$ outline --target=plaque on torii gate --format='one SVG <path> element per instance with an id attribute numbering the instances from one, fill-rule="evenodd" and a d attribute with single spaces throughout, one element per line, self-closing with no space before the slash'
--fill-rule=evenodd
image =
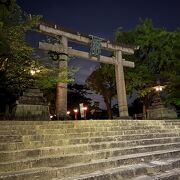
<path id="1" fill-rule="evenodd" d="M 53 37 L 60 37 L 60 43 L 53 43 L 55 44 L 44 42 L 39 42 L 39 48 L 46 51 L 53 52 L 59 55 L 59 66 L 67 66 L 67 61 L 68 57 L 76 57 L 84 59 L 88 59 L 94 61 L 115 65 L 115 72 L 117 91 L 117 95 L 119 111 L 120 118 L 128 118 L 128 110 L 126 92 L 123 66 L 128 67 L 134 68 L 134 62 L 127 61 L 122 58 L 122 54 L 128 54 L 130 55 L 134 53 L 134 49 L 129 47 L 121 46 L 119 45 L 95 36 L 89 35 L 89 36 L 78 32 L 74 32 L 63 28 L 56 25 L 50 25 L 45 23 L 41 23 L 39 27 L 40 31 L 41 32 Z M 57 93 L 56 93 L 58 97 L 56 103 L 56 115 L 59 117 L 66 117 L 67 107 L 67 84 L 63 83 L 57 83 Z M 90 53 L 74 49 L 68 47 L 68 41 L 70 41 L 90 46 Z M 101 55 L 101 48 L 110 51 L 114 53 L 114 57 L 109 57 Z"/>

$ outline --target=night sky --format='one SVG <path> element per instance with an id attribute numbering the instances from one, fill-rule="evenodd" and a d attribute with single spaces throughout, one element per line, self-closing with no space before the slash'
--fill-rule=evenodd
<path id="1" fill-rule="evenodd" d="M 180 27 L 180 0 L 116 0 L 89 0 L 91 1 L 83 0 L 27 0 L 17 0 L 18 4 L 28 13 L 38 15 L 42 15 L 44 20 L 53 23 L 81 32 L 88 34 L 99 36 L 107 39 L 114 40 L 114 34 L 116 30 L 120 27 L 127 31 L 135 27 L 138 23 L 140 18 L 151 18 L 153 22 L 156 27 L 163 27 L 171 31 L 175 30 L 178 27 Z M 74 59 L 71 61 L 71 65 L 79 67 L 79 71 L 76 75 L 76 82 L 80 83 L 84 83 L 87 77 L 94 69 L 98 64 L 86 60 Z M 28 36 L 28 39 L 33 45 L 37 47 L 39 38 L 39 34 Z"/>

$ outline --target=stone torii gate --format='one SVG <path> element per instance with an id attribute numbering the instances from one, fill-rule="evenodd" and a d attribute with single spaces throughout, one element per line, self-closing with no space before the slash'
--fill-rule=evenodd
<path id="1" fill-rule="evenodd" d="M 41 23 L 39 27 L 40 31 L 41 32 L 50 36 L 55 37 L 60 39 L 60 43 L 53 43 L 39 42 L 39 48 L 43 50 L 53 52 L 58 54 L 59 58 L 59 67 L 67 66 L 67 61 L 68 57 L 76 57 L 84 59 L 88 59 L 94 61 L 115 65 L 115 72 L 117 91 L 117 97 L 118 101 L 119 111 L 120 118 L 128 118 L 128 110 L 126 92 L 123 66 L 134 68 L 134 62 L 127 61 L 121 57 L 124 54 L 133 54 L 135 49 L 112 43 L 109 41 L 93 36 L 89 35 L 89 36 L 78 32 L 74 32 L 63 28 L 56 25 L 50 25 L 45 23 Z M 63 83 L 58 83 L 57 86 L 57 93 L 56 93 L 58 97 L 56 103 L 56 115 L 59 117 L 66 117 L 67 107 L 67 84 Z M 90 53 L 73 49 L 68 47 L 68 41 L 79 43 L 90 47 Z M 101 55 L 101 49 L 105 49 L 114 53 L 114 57 L 109 57 Z"/>

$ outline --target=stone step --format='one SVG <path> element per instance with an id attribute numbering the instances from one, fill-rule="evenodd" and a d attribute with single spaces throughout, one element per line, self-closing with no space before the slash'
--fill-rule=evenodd
<path id="1" fill-rule="evenodd" d="M 54 144 L 53 145 L 54 141 L 49 141 L 49 143 L 48 147 L 46 143 L 46 147 L 41 141 L 40 144 L 37 148 L 34 144 L 30 143 L 32 144 L 27 143 L 26 146 L 27 147 L 22 148 L 22 146 L 20 146 L 19 150 L 13 151 L 0 151 L 1 158 L 1 161 L 10 158 L 8 157 L 21 158 L 19 157 L 23 158 L 27 157 L 31 155 L 35 156 L 37 153 L 43 155 L 43 152 L 49 151 L 50 153 L 54 154 L 53 152 L 59 151 L 63 154 L 65 154 L 70 153 L 75 151 L 78 152 L 83 152 L 89 150 L 107 149 L 107 148 L 126 147 L 141 145 L 155 144 L 170 143 L 180 142 L 180 137 L 172 137 L 174 138 L 170 138 L 150 139 L 141 139 L 137 141 L 110 141 L 94 142 L 90 144 L 89 143 L 84 144 L 80 143 L 68 144 L 64 143 L 61 141 L 59 141 Z M 27 145 L 33 145 L 29 149 L 28 150 Z"/>
<path id="2" fill-rule="evenodd" d="M 43 128 L 43 127 L 48 128 L 55 128 L 72 127 L 70 128 L 77 127 L 84 127 L 82 126 L 90 127 L 94 127 L 95 124 L 97 128 L 98 127 L 102 127 L 117 126 L 122 125 L 120 126 L 134 125 L 141 126 L 146 125 L 146 123 L 140 122 L 131 121 L 127 122 L 123 121 L 106 120 L 102 120 L 98 121 L 94 120 L 93 121 L 91 120 L 81 121 L 77 120 L 79 121 L 40 121 L 42 122 L 36 121 L 15 121 L 17 122 L 11 121 L 12 122 L 5 121 L 1 122 L 0 120 L 0 129 L 4 127 L 8 128 L 12 128 L 25 127 L 25 128 L 29 126 L 29 127 L 33 127 L 37 126 Z"/>
<path id="3" fill-rule="evenodd" d="M 164 120 L 165 123 L 179 123 L 180 125 L 180 119 L 175 119 L 171 120 Z"/>
<path id="4" fill-rule="evenodd" d="M 92 132 L 109 131 L 118 131 L 139 130 L 139 131 L 144 130 L 163 130 L 180 129 L 180 125 L 179 127 L 175 126 L 171 127 L 173 126 L 128 126 L 130 127 L 124 126 L 112 126 L 108 127 L 83 127 L 65 128 L 55 128 L 39 127 L 39 129 L 41 132 L 48 133 L 66 133 L 83 132 Z"/>
<path id="5" fill-rule="evenodd" d="M 156 130 L 160 129 L 161 130 L 165 130 L 170 129 L 168 130 L 175 129 L 180 129 L 180 127 L 174 126 L 165 126 L 163 125 L 159 126 L 155 126 L 147 125 L 149 126 L 143 125 L 142 127 L 142 125 L 138 127 L 139 126 L 134 126 L 134 124 L 131 124 L 131 126 L 127 125 L 123 126 L 119 126 L 117 125 L 109 127 L 109 125 L 107 126 L 103 126 L 105 125 L 104 123 L 102 128 L 102 126 L 95 126 L 89 127 L 91 126 L 86 126 L 82 128 L 82 126 L 74 127 L 76 126 L 70 126 L 67 124 L 68 126 L 65 125 L 64 127 L 60 126 L 60 127 L 52 125 L 46 126 L 34 126 L 23 125 L 23 128 L 20 124 L 18 127 L 12 127 L 6 126 L 8 127 L 0 126 L 2 129 L 0 131 L 0 134 L 2 134 L 6 128 L 7 130 L 6 134 L 10 130 L 14 131 L 13 132 L 13 134 L 33 134 L 38 131 L 41 131 L 41 133 L 60 133 L 79 132 L 88 132 L 92 131 L 95 132 L 113 130 L 137 130 L 135 131 L 139 130 L 144 129 L 142 130 L 148 129 L 152 129 Z M 2 130 L 3 130 L 3 132 L 1 133 Z"/>
<path id="6" fill-rule="evenodd" d="M 147 163 L 142 163 L 134 165 L 127 165 L 119 167 L 114 168 L 106 169 L 102 171 L 96 171 L 92 173 L 88 174 L 84 174 L 82 175 L 65 178 L 61 178 L 61 180 L 101 180 L 101 179 L 106 180 L 126 180 L 124 179 L 133 180 L 152 180 L 159 179 L 160 175 L 162 178 L 167 172 L 171 172 L 171 176 L 165 176 L 167 179 L 167 177 L 171 177 L 175 175 L 178 177 L 176 172 L 177 172 L 180 163 L 180 158 L 175 158 L 177 159 L 168 159 L 153 161 L 151 161 Z M 60 180 L 59 178 L 53 178 L 50 180 Z M 180 171 L 179 171 L 178 175 L 180 175 Z M 154 176 L 153 174 L 159 174 Z"/>
<path id="7" fill-rule="evenodd" d="M 80 133 L 95 132 L 112 131 L 119 131 L 124 132 L 126 131 L 132 133 L 132 131 L 141 132 L 146 130 L 159 131 L 164 131 L 168 130 L 169 131 L 173 129 L 171 128 L 154 126 L 139 127 L 135 126 L 129 127 L 113 126 L 111 127 L 101 127 L 97 128 L 97 127 L 72 128 L 71 128 L 51 129 L 46 127 L 46 128 L 35 127 L 31 128 L 33 129 L 27 128 L 18 127 L 17 129 L 6 129 L 0 130 L 0 135 L 12 134 L 13 135 L 21 135 L 44 134 L 61 134 L 74 133 L 78 132 Z M 174 129 L 179 130 L 178 128 L 172 128 Z"/>
<path id="8" fill-rule="evenodd" d="M 148 162 L 157 159 L 161 159 L 173 157 L 175 158 L 179 158 L 179 152 L 176 150 L 172 150 L 171 152 L 166 150 L 164 152 L 163 150 L 161 151 L 151 152 L 135 154 L 124 156 L 115 157 L 107 159 L 100 160 L 84 164 L 82 164 L 80 163 L 65 167 L 59 168 L 57 171 L 57 176 L 58 178 L 67 177 L 69 176 L 69 174 L 77 175 L 82 173 L 90 173 L 96 171 L 97 169 L 100 170 L 104 170 L 108 168 L 119 167 L 123 165 L 132 164 L 136 164 L 142 162 Z"/>
<path id="9" fill-rule="evenodd" d="M 168 149 L 180 149 L 180 143 L 171 143 L 167 144 L 160 144 L 141 146 L 132 147 L 118 148 L 104 149 L 93 151 L 77 152 L 79 153 L 73 152 L 70 153 L 65 155 L 57 150 L 59 149 L 52 150 L 52 153 L 44 150 L 44 154 L 41 154 L 41 151 L 35 151 L 34 154 L 28 154 L 30 155 L 25 158 L 27 159 L 22 159 L 14 161 L 10 160 L 11 156 L 7 159 L 5 159 L 10 161 L 0 163 L 0 172 L 3 172 L 21 170 L 26 169 L 32 167 L 43 167 L 45 166 L 50 167 L 66 165 L 75 163 L 77 162 L 86 163 L 100 159 L 105 159 L 112 158 L 118 156 L 130 155 L 133 154 L 150 152 L 163 150 Z M 2 158 L 4 161 L 3 157 Z"/>
<path id="10" fill-rule="evenodd" d="M 107 126 L 112 125 L 126 125 L 124 126 L 131 125 L 135 125 L 139 126 L 144 125 L 180 125 L 180 121 L 178 120 L 179 121 L 157 120 L 120 120 L 116 119 L 118 120 L 81 120 L 75 121 L 75 120 L 57 121 L 15 121 L 17 122 L 11 121 L 0 121 L 0 126 L 3 125 L 15 126 L 22 125 L 47 126 L 57 126 L 55 125 L 62 126 L 77 126 L 75 127 L 82 126 L 93 126 L 95 123 L 97 126 L 101 126 L 103 125 Z"/>
<path id="11" fill-rule="evenodd" d="M 177 131 L 180 129 L 176 128 L 172 128 L 174 129 L 169 128 L 157 127 L 154 126 L 144 127 L 141 129 L 139 129 L 135 127 L 131 127 L 127 128 L 128 127 L 123 127 L 113 126 L 115 127 L 111 127 L 91 128 L 78 128 L 80 129 L 74 128 L 75 129 L 69 128 L 65 129 L 43 129 L 39 128 L 39 131 L 37 127 L 32 129 L 26 129 L 22 128 L 9 130 L 0 130 L 0 136 L 3 135 L 9 135 L 7 134 L 16 135 L 31 135 L 48 134 L 70 134 L 75 133 L 77 132 L 82 134 L 83 133 L 94 132 L 92 133 L 99 132 L 97 133 L 102 132 L 120 131 L 122 135 L 123 131 L 124 132 L 132 134 L 132 133 L 137 132 L 141 133 L 145 131 L 148 133 L 149 132 L 156 132 L 156 131 L 160 132 L 164 132 L 173 130 Z"/>
<path id="12" fill-rule="evenodd" d="M 27 126 L 47 126 L 47 125 L 51 127 L 51 126 L 58 127 L 58 128 L 64 126 L 76 127 L 89 126 L 94 127 L 94 125 L 99 126 L 119 125 L 125 125 L 123 126 L 134 125 L 140 126 L 145 125 L 158 125 L 175 124 L 180 124 L 178 123 L 170 122 L 169 124 L 168 121 L 162 120 L 141 120 L 84 120 L 82 121 L 62 121 L 59 123 L 60 121 L 0 121 L 0 128 L 5 125 L 10 127 Z"/>
<path id="13" fill-rule="evenodd" d="M 94 124 L 94 125 L 90 123 L 84 124 L 77 124 L 79 123 L 72 125 L 74 126 L 64 125 L 63 126 L 58 124 L 57 125 L 51 124 L 47 126 L 48 125 L 43 125 L 37 126 L 41 129 L 45 128 L 46 129 L 60 129 L 67 128 L 65 129 L 70 128 L 83 128 L 81 127 L 88 128 L 108 128 L 115 127 L 129 129 L 135 128 L 135 129 L 151 127 L 157 128 L 166 127 L 176 127 L 174 126 L 180 127 L 180 125 L 163 124 L 156 124 L 158 125 L 154 124 L 147 124 L 143 123 L 139 124 L 135 123 L 131 122 L 133 123 L 125 124 L 119 124 L 121 123 L 117 124 L 118 123 L 114 124 L 110 124 L 106 123 L 102 124 Z"/>
<path id="14" fill-rule="evenodd" d="M 50 134 L 54 133 L 52 134 L 61 133 L 69 133 L 82 132 L 80 133 L 87 132 L 94 132 L 111 131 L 120 131 L 137 130 L 151 130 L 149 129 L 154 130 L 168 130 L 168 128 L 164 129 L 166 128 L 161 128 L 157 126 L 150 126 L 142 127 L 138 126 L 140 127 L 134 126 L 130 127 L 122 126 L 123 127 L 119 126 L 112 126 L 110 127 L 83 127 L 83 128 L 81 127 L 77 128 L 55 129 L 51 128 L 53 129 L 47 128 L 49 129 L 42 128 L 44 129 L 40 128 L 39 127 L 40 132 L 42 132 L 46 134 L 47 134 L 51 133 Z"/>
<path id="15" fill-rule="evenodd" d="M 102 137 L 88 137 L 90 138 L 82 137 L 79 138 L 71 137 L 68 139 L 62 138 L 51 140 L 45 139 L 45 138 L 38 141 L 34 141 L 28 142 L 30 141 L 18 142 L 8 142 L 0 143 L 0 151 L 11 150 L 28 149 L 44 147 L 57 146 L 71 145 L 78 144 L 83 144 L 109 142 L 114 141 L 119 142 L 123 142 L 124 140 L 126 145 L 126 141 L 130 141 L 130 142 L 136 140 L 145 141 L 147 138 L 147 141 L 152 142 L 152 137 L 153 139 L 157 139 L 156 142 L 157 142 L 160 137 L 161 140 L 161 138 L 167 141 L 167 139 L 172 139 L 176 138 L 178 139 L 176 142 L 179 140 L 179 133 L 169 133 L 157 134 L 151 133 L 153 134 L 141 134 L 133 135 L 135 134 L 128 135 L 108 136 Z"/>
<path id="16" fill-rule="evenodd" d="M 94 161 L 87 163 L 78 163 L 74 164 L 64 167 L 47 167 L 35 168 L 27 169 L 22 171 L 18 171 L 5 173 L 0 173 L 0 179 L 7 180 L 32 180 L 36 179 L 41 180 L 48 180 L 54 178 L 58 178 L 60 179 L 70 177 L 71 175 L 74 177 L 78 175 L 85 174 L 89 174 L 95 172 L 96 172 L 101 175 L 101 171 L 106 171 L 107 169 L 111 169 L 112 173 L 114 168 L 124 167 L 126 165 L 134 165 L 134 166 L 137 170 L 135 171 L 136 175 L 140 175 L 141 170 L 146 173 L 146 170 L 137 164 L 142 164 L 161 159 L 165 159 L 170 158 L 177 159 L 177 163 L 173 163 L 179 165 L 179 161 L 180 149 L 178 150 L 165 150 L 145 153 L 135 154 L 123 156 L 118 156 L 118 157 Z M 127 168 L 127 171 L 119 177 L 123 175 L 131 177 L 133 171 L 133 175 L 134 177 L 134 172 L 131 168 Z M 93 179 L 95 178 L 90 178 Z"/>
<path id="17" fill-rule="evenodd" d="M 63 134 L 72 136 L 80 134 L 80 136 L 82 136 L 90 134 L 91 136 L 91 134 L 108 133 L 118 133 L 118 134 L 120 133 L 121 135 L 126 134 L 132 134 L 149 133 L 157 133 L 172 132 L 177 131 L 175 132 L 180 132 L 179 129 L 152 129 L 148 128 L 150 129 L 141 129 L 133 130 L 129 129 L 125 130 L 114 129 L 98 131 L 98 130 L 85 131 L 82 129 L 75 129 L 71 131 L 72 130 L 68 131 L 70 130 L 64 130 L 63 132 L 58 130 L 44 130 L 46 131 L 39 130 L 39 134 L 43 134 L 45 135 L 52 134 L 50 135 L 59 134 Z"/>
<path id="18" fill-rule="evenodd" d="M 15 135 L 19 134 L 17 130 L 0 130 L 0 136 L 5 135 L 11 135 L 9 134 L 14 135 Z"/>
<path id="19" fill-rule="evenodd" d="M 89 124 L 87 123 L 94 124 L 104 124 L 105 121 L 106 123 L 110 124 L 126 124 L 134 122 L 132 123 L 137 123 L 141 124 L 143 123 L 148 124 L 153 123 L 151 124 L 156 124 L 171 123 L 175 123 L 180 121 L 159 120 L 126 120 L 121 119 L 120 121 L 119 119 L 113 120 L 109 120 L 105 119 L 107 120 L 80 120 L 76 121 L 74 120 L 58 121 L 7 121 L 0 121 L 0 126 L 3 125 L 44 125 L 55 124 L 59 124 L 60 121 L 62 125 L 63 124 L 77 124 L 78 121 L 78 124 Z"/>
<path id="20" fill-rule="evenodd" d="M 70 127 L 56 128 L 41 127 L 35 126 L 37 127 L 31 127 L 23 128 L 25 127 L 11 128 L 5 127 L 2 129 L 0 129 L 0 135 L 10 134 L 10 133 L 14 135 L 27 134 L 33 134 L 38 132 L 43 133 L 50 134 L 52 133 L 57 134 L 67 133 L 84 132 L 94 132 L 111 131 L 119 131 L 136 130 L 156 130 L 166 130 L 171 128 L 166 128 L 153 126 L 145 127 L 135 127 L 137 126 L 131 127 L 120 126 L 102 127 L 82 127 L 74 128 Z"/>
<path id="21" fill-rule="evenodd" d="M 177 169 L 174 169 L 170 171 L 167 170 L 166 172 L 156 175 L 151 178 L 155 179 L 164 180 L 169 180 L 167 179 L 172 180 L 179 180 L 180 178 L 180 168 L 175 168 Z"/>
<path id="22" fill-rule="evenodd" d="M 140 176 L 129 180 L 179 180 L 180 178 L 180 168 L 176 168 L 174 169 L 165 171 L 165 172 L 158 173 L 157 175 L 152 175 L 154 176 L 150 175 L 146 175 Z"/>
<path id="23" fill-rule="evenodd" d="M 158 175 L 158 170 L 160 167 L 167 170 L 172 170 L 180 167 L 180 163 L 178 159 L 180 156 L 180 123 L 166 120 L 155 121 L 133 120 L 96 120 L 91 121 L 50 121 L 26 122 L 20 121 L 12 122 L 0 122 L 0 136 L 5 137 L 0 142 L 0 179 L 26 180 L 59 178 L 60 179 L 84 174 L 89 175 L 98 170 L 99 175 L 103 172 L 110 170 L 114 173 L 115 177 L 121 177 L 121 174 L 118 175 L 117 169 L 122 168 L 121 172 L 130 175 L 124 179 L 139 178 L 143 176 L 153 177 Z M 156 163 L 168 158 L 172 158 L 176 159 L 172 167 L 169 163 L 160 164 Z M 130 166 L 138 167 L 137 172 L 144 172 L 137 174 L 131 175 L 131 171 Z M 97 176 L 97 178 L 102 179 L 101 176 Z M 9 134 L 14 137 L 9 138 Z M 139 164 L 144 164 L 140 168 Z M 114 176 L 110 176 L 112 180 Z M 125 166 L 129 167 L 126 170 Z M 109 178 L 108 174 L 106 177 Z"/>
<path id="24" fill-rule="evenodd" d="M 34 147 L 34 145 L 29 149 L 24 149 L 20 148 L 19 150 L 11 151 L 0 151 L 0 162 L 7 161 L 13 161 L 23 159 L 30 157 L 50 156 L 51 155 L 63 155 L 70 154 L 75 152 L 82 153 L 90 151 L 93 151 L 111 148 L 116 148 L 131 147 L 136 146 L 134 147 L 149 145 L 153 146 L 152 145 L 156 146 L 159 145 L 163 145 L 169 147 L 168 145 L 171 144 L 175 145 L 176 143 L 179 147 L 180 139 L 180 137 L 175 138 L 174 137 L 172 138 L 149 139 L 142 139 L 134 141 L 109 141 L 94 143 L 83 144 L 65 145 L 62 144 L 58 145 L 57 144 L 53 146 L 52 141 L 50 141 L 49 147 L 44 147 L 40 146 L 37 148 Z M 62 141 L 59 142 L 62 143 Z"/>
<path id="25" fill-rule="evenodd" d="M 0 135 L 10 135 L 8 134 L 15 135 L 28 135 L 37 134 L 38 133 L 37 130 L 31 129 L 14 129 L 10 130 L 6 129 L 8 130 L 0 130 Z"/>
<path id="26" fill-rule="evenodd" d="M 20 171 L 4 173 L 0 173 L 0 180 L 49 180 L 53 177 L 57 177 L 56 174 L 57 173 L 56 170 L 58 168 L 47 167 L 44 167 L 40 168 L 33 168 Z"/>
<path id="27" fill-rule="evenodd" d="M 0 135 L 0 142 L 22 142 L 22 136 L 20 135 Z"/>
<path id="28" fill-rule="evenodd" d="M 47 124 L 41 125 L 37 124 L 37 125 L 33 123 L 31 124 L 11 124 L 13 125 L 1 124 L 0 126 L 0 130 L 9 129 L 29 129 L 36 128 L 41 129 L 45 128 L 50 129 L 56 129 L 79 128 L 85 127 L 86 128 L 100 128 L 104 127 L 108 128 L 112 127 L 133 128 L 133 127 L 138 128 L 146 128 L 148 126 L 158 127 L 162 126 L 176 126 L 174 125 L 169 124 L 164 124 L 158 125 L 160 124 L 155 124 L 149 123 L 151 124 L 143 123 L 133 123 L 135 122 L 127 123 L 111 123 L 111 124 L 106 122 L 104 123 L 93 123 L 89 121 L 89 122 L 83 124 L 78 122 L 79 123 L 75 123 L 73 122 L 69 124 L 57 123 L 55 123 L 51 122 L 51 124 Z M 177 126 L 179 126 L 178 124 Z M 95 125 L 97 126 L 94 126 Z"/>
<path id="29" fill-rule="evenodd" d="M 81 138 L 79 137 L 90 138 L 100 136 L 100 137 L 113 136 L 125 136 L 130 134 L 132 135 L 147 134 L 156 134 L 154 135 L 162 134 L 166 134 L 164 133 L 170 134 L 174 133 L 176 134 L 180 134 L 180 131 L 178 130 L 129 130 L 127 131 L 109 131 L 93 132 L 75 133 L 71 133 L 53 134 L 49 134 L 39 133 L 39 135 L 23 135 L 22 138 L 23 142 L 31 141 L 35 141 L 42 140 L 42 141 L 47 140 L 52 140 L 65 139 L 69 139 L 73 137 L 74 138 Z"/>
<path id="30" fill-rule="evenodd" d="M 63 123 L 59 124 L 59 121 L 51 121 L 43 123 L 39 123 L 19 124 L 19 125 L 32 125 L 47 126 L 47 125 L 51 127 L 56 127 L 56 125 L 60 126 L 69 125 L 76 127 L 83 126 L 88 126 L 93 127 L 94 123 L 95 124 L 98 126 L 103 126 L 116 125 L 121 126 L 134 125 L 138 126 L 149 125 L 157 126 L 164 125 L 180 125 L 180 121 L 173 121 L 171 122 L 163 120 L 129 120 L 120 120 L 116 119 L 118 120 L 81 120 L 75 121 L 77 120 L 65 121 L 60 121 Z M 18 125 L 18 124 L 14 124 L 17 125 Z"/>

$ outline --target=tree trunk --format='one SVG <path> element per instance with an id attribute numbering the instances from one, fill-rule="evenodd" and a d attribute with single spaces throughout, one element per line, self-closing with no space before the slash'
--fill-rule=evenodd
<path id="1" fill-rule="evenodd" d="M 106 105 L 108 115 L 108 119 L 112 119 L 113 117 L 112 116 L 111 103 L 111 98 L 105 97 L 104 96 L 104 101 Z"/>
<path id="2" fill-rule="evenodd" d="M 143 103 L 143 119 L 146 119 L 147 118 L 147 114 L 146 116 L 147 112 L 146 107 Z"/>
<path id="3" fill-rule="evenodd" d="M 143 98 L 143 114 L 145 119 L 147 119 L 147 109 L 149 108 L 151 100 L 150 101 L 150 97 L 151 96 L 147 95 Z"/>

